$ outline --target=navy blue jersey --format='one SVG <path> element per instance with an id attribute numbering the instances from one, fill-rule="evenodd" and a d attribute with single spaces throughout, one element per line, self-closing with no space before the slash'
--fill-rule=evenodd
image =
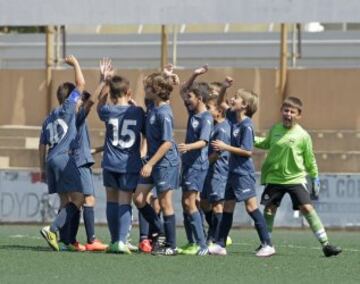
<path id="1" fill-rule="evenodd" d="M 91 154 L 91 146 L 89 134 L 88 127 L 86 119 L 88 112 L 86 112 L 84 108 L 81 108 L 77 114 L 76 119 L 77 135 L 75 141 L 75 145 L 72 149 L 75 160 L 77 167 L 86 166 L 90 166 L 94 164 L 94 160 Z"/>
<path id="2" fill-rule="evenodd" d="M 77 133 L 76 128 L 76 106 L 77 102 L 80 98 L 80 93 L 75 88 L 64 103 L 53 110 L 48 116 L 43 123 L 40 138 L 40 143 L 44 145 L 48 145 L 49 147 L 47 158 L 48 161 L 52 159 L 55 156 L 60 154 L 69 153 L 70 147 L 74 141 Z"/>
<path id="3" fill-rule="evenodd" d="M 246 118 L 242 121 L 232 125 L 231 145 L 242 149 L 248 151 L 253 151 L 254 137 L 254 133 L 253 126 L 252 122 L 250 118 Z M 253 174 L 255 171 L 254 163 L 251 157 L 245 157 L 233 154 L 231 154 L 230 157 L 229 167 L 229 171 L 241 175 L 246 175 Z"/>
<path id="4" fill-rule="evenodd" d="M 163 142 L 169 141 L 173 144 L 170 149 L 164 156 L 155 166 L 158 167 L 162 167 L 175 166 L 179 164 L 179 157 L 174 138 L 173 134 L 174 124 L 173 114 L 171 108 L 169 104 L 164 104 L 154 108 L 147 114 L 146 125 L 146 135 L 148 147 L 148 157 L 150 160 L 157 151 Z"/>
<path id="5" fill-rule="evenodd" d="M 209 157 L 214 151 L 211 145 L 211 141 L 220 140 L 229 145 L 231 144 L 231 126 L 229 121 L 226 118 L 223 122 L 215 124 L 215 125 L 211 134 L 209 146 Z M 222 151 L 218 153 L 219 157 L 209 168 L 209 172 L 213 173 L 217 176 L 227 177 L 229 169 L 229 161 L 230 153 L 227 151 Z"/>
<path id="6" fill-rule="evenodd" d="M 119 105 L 110 105 L 106 104 L 98 109 L 98 114 L 101 120 L 105 122 L 106 128 L 106 133 L 103 158 L 102 163 L 102 168 L 115 172 L 124 173 L 139 173 L 142 165 L 140 155 L 141 133 L 144 133 L 145 115 L 142 108 L 130 105 L 121 106 Z"/>
<path id="7" fill-rule="evenodd" d="M 213 125 L 213 118 L 211 114 L 207 111 L 200 113 L 196 114 L 189 112 L 189 116 L 187 125 L 187 129 L 185 143 L 188 144 L 196 142 L 201 140 L 209 142 L 212 129 Z M 182 160 L 183 164 L 189 167 L 196 169 L 208 169 L 209 164 L 208 157 L 208 148 L 207 146 L 200 149 L 188 151 L 182 155 Z"/>
<path id="8" fill-rule="evenodd" d="M 236 111 L 231 110 L 231 108 L 230 108 L 226 110 L 226 117 L 231 124 L 236 124 L 237 122 L 237 118 Z"/>

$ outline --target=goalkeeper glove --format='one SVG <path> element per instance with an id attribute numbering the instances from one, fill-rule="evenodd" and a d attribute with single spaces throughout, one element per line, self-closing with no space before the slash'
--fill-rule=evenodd
<path id="1" fill-rule="evenodd" d="M 320 181 L 319 177 L 314 177 L 313 179 L 312 177 L 311 192 L 311 199 L 314 200 L 318 200 L 320 191 L 321 184 L 320 186 Z"/>

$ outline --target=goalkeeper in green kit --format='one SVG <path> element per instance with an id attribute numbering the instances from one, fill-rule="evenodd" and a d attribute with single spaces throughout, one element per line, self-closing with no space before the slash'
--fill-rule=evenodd
<path id="1" fill-rule="evenodd" d="M 287 192 L 290 196 L 293 204 L 293 210 L 300 210 L 307 221 L 311 229 L 322 246 L 325 257 L 337 255 L 342 252 L 341 248 L 329 244 L 328 238 L 324 227 L 312 204 L 311 199 L 318 197 L 320 189 L 320 181 L 318 175 L 318 170 L 312 147 L 311 137 L 298 123 L 301 117 L 302 109 L 303 105 L 301 99 L 294 97 L 287 97 L 282 104 L 281 111 L 282 123 L 275 124 L 270 130 L 266 137 L 255 137 L 255 147 L 269 151 L 261 169 L 261 184 L 266 185 L 261 198 L 261 203 L 265 206 L 264 213 L 269 233 L 271 233 L 277 208 L 280 204 L 283 197 Z M 307 188 L 306 181 L 307 174 L 312 178 L 310 193 Z"/>

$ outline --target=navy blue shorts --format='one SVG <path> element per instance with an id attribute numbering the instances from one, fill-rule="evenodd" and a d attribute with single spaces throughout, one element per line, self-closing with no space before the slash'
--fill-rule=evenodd
<path id="1" fill-rule="evenodd" d="M 139 178 L 139 174 L 127 173 L 120 173 L 111 171 L 104 169 L 103 170 L 103 184 L 105 187 L 109 187 L 123 191 L 128 192 L 134 192 L 137 186 Z"/>
<path id="2" fill-rule="evenodd" d="M 140 177 L 139 182 L 139 184 L 149 185 L 154 185 L 157 195 L 158 195 L 163 192 L 165 192 L 169 190 L 177 189 L 179 186 L 179 166 L 170 166 L 168 167 L 154 167 L 152 171 L 151 176 L 146 178 L 142 177 Z"/>
<path id="3" fill-rule="evenodd" d="M 245 201 L 253 197 L 256 197 L 256 180 L 254 175 L 239 176 L 239 175 L 233 173 L 229 173 L 228 181 L 226 185 L 225 196 L 225 200 L 235 200 L 238 202 Z"/>
<path id="4" fill-rule="evenodd" d="M 93 170 L 89 167 L 85 166 L 84 167 L 80 167 L 78 168 L 80 175 L 81 183 L 82 187 L 82 191 L 84 195 L 91 196 L 89 195 L 95 196 L 95 190 L 93 182 L 92 171 Z"/>
<path id="5" fill-rule="evenodd" d="M 201 194 L 201 198 L 204 199 L 208 200 L 209 203 L 213 203 L 221 201 L 225 199 L 225 192 L 227 180 L 225 179 L 228 177 L 219 176 L 215 175 L 212 173 L 208 173 L 207 177 L 206 178 L 203 190 Z"/>
<path id="6" fill-rule="evenodd" d="M 189 167 L 183 167 L 181 184 L 183 192 L 184 191 L 191 191 L 202 192 L 204 185 L 207 173 L 207 170 L 197 169 L 196 169 Z"/>

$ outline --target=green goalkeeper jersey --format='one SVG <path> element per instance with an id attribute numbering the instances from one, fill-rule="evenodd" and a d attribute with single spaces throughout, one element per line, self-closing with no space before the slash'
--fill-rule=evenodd
<path id="1" fill-rule="evenodd" d="M 266 137 L 255 137 L 255 147 L 269 151 L 261 169 L 261 184 L 302 184 L 306 183 L 306 177 L 308 173 L 312 177 L 318 177 L 318 170 L 312 147 L 312 143 L 310 135 L 299 125 L 297 124 L 290 129 L 285 128 L 281 122 L 272 127 Z"/>

